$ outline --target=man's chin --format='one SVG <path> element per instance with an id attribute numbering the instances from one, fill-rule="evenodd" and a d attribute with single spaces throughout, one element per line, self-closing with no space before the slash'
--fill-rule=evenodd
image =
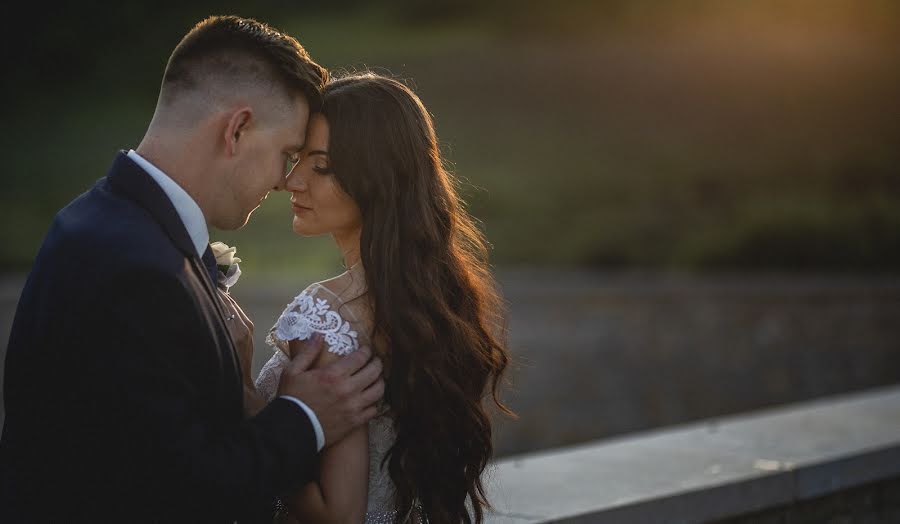
<path id="1" fill-rule="evenodd" d="M 217 223 L 210 223 L 214 228 L 226 231 L 238 230 L 244 227 L 249 221 L 251 215 L 256 208 L 255 208 L 248 213 L 239 216 L 230 218 L 226 221 L 221 221 Z"/>
<path id="2" fill-rule="evenodd" d="M 255 211 L 259 209 L 261 202 L 251 209 L 243 215 L 243 218 L 239 225 L 236 226 L 235 229 L 239 229 L 245 226 L 249 221 L 251 216 Z"/>
<path id="3" fill-rule="evenodd" d="M 249 223 L 250 219 L 250 218 L 253 213 L 258 207 L 252 210 L 243 217 L 243 220 L 238 223 L 234 229 L 240 229 L 247 225 Z"/>

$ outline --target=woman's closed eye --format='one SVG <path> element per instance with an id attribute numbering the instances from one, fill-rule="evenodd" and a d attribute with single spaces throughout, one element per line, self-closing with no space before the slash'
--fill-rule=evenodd
<path id="1" fill-rule="evenodd" d="M 328 152 L 322 149 L 314 149 L 308 152 L 309 158 L 313 161 L 312 170 L 319 174 L 331 174 L 331 168 L 328 161 Z"/>

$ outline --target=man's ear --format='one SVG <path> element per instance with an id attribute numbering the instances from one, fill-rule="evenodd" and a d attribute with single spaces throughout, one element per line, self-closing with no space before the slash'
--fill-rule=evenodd
<path id="1" fill-rule="evenodd" d="M 231 156 L 236 155 L 240 147 L 243 143 L 242 139 L 245 133 L 253 124 L 253 110 L 248 106 L 244 106 L 234 111 L 228 119 L 225 130 L 224 136 L 226 151 Z"/>

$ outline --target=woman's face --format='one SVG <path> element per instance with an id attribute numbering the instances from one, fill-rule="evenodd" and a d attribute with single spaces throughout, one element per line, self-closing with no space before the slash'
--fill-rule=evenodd
<path id="1" fill-rule="evenodd" d="M 286 179 L 285 188 L 292 193 L 291 202 L 294 215 L 293 228 L 298 235 L 313 236 L 331 233 L 341 235 L 351 233 L 361 228 L 361 215 L 358 207 L 351 197 L 342 190 L 331 170 L 328 153 L 329 124 L 322 114 L 314 114 L 310 116 L 304 148 L 300 151 L 297 163 Z"/>

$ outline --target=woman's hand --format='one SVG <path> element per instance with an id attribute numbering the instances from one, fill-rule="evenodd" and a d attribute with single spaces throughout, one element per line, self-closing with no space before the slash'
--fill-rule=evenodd
<path id="1" fill-rule="evenodd" d="M 243 386 L 243 403 L 245 416 L 249 418 L 254 416 L 265 407 L 266 403 L 255 387 L 255 382 L 251 376 L 252 359 L 254 350 L 253 337 L 254 324 L 246 315 L 231 295 L 222 290 L 217 288 L 217 293 L 225 308 L 226 314 L 226 323 L 235 345 L 241 369 L 241 374 Z"/>
<path id="2" fill-rule="evenodd" d="M 243 311 L 231 295 L 221 289 L 217 288 L 217 293 L 224 306 L 226 313 L 226 323 L 235 345 L 241 368 L 242 381 L 245 387 L 249 386 L 255 391 L 254 381 L 250 376 L 254 349 L 253 337 L 254 324 Z"/>

